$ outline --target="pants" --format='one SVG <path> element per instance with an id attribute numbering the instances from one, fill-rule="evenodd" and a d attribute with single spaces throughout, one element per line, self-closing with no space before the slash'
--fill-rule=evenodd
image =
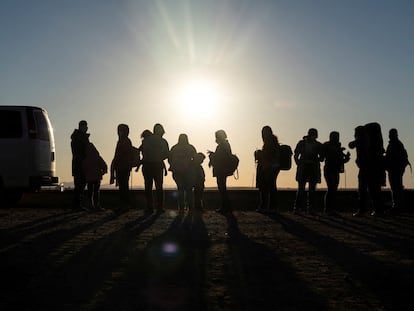
<path id="1" fill-rule="evenodd" d="M 264 209 L 271 208 L 276 209 L 277 201 L 277 186 L 276 182 L 278 175 L 280 171 L 278 168 L 269 168 L 261 173 L 261 180 L 259 189 L 261 197 L 261 201 L 260 208 Z"/>
<path id="2" fill-rule="evenodd" d="M 190 209 L 192 209 L 193 205 L 193 196 L 192 187 L 193 189 L 192 180 L 192 175 L 191 177 L 189 173 L 179 173 L 181 174 L 174 173 L 173 178 L 177 185 L 178 193 L 178 198 L 179 208 L 183 210 L 186 206 Z"/>
<path id="3" fill-rule="evenodd" d="M 85 189 L 86 185 L 85 177 L 82 175 L 77 175 L 75 176 L 74 177 L 74 200 L 73 205 L 74 203 L 74 208 L 80 208 L 81 206 L 82 197 Z"/>
<path id="4" fill-rule="evenodd" d="M 129 186 L 130 170 L 126 170 L 124 171 L 117 171 L 116 174 L 119 188 L 120 200 L 122 205 L 124 206 L 128 206 L 130 202 Z"/>
<path id="5" fill-rule="evenodd" d="M 392 208 L 399 209 L 403 209 L 404 202 L 404 198 L 403 175 L 404 171 L 389 171 L 388 173 L 389 183 L 391 188 L 392 194 Z"/>
<path id="6" fill-rule="evenodd" d="M 163 183 L 163 176 L 164 166 L 162 162 L 144 162 L 142 170 L 143 170 L 143 174 L 145 187 L 145 193 L 147 208 L 151 210 L 155 207 L 162 210 L 164 202 Z M 155 182 L 156 196 L 156 206 L 154 206 L 154 203 L 152 191 L 153 185 Z"/>
<path id="7" fill-rule="evenodd" d="M 383 205 L 381 195 L 381 182 L 378 178 L 374 178 L 367 172 L 360 169 L 358 177 L 358 182 L 359 204 L 359 211 L 362 212 L 366 210 L 366 205 L 368 201 L 369 203 L 369 198 L 371 198 L 373 211 L 380 211 L 383 209 Z"/>
<path id="8" fill-rule="evenodd" d="M 221 199 L 221 205 L 222 203 L 221 209 L 224 211 L 231 211 L 230 200 L 228 195 L 226 183 L 227 179 L 227 176 L 223 175 L 218 175 L 220 176 L 216 176 L 217 184 L 219 192 Z"/>
<path id="9" fill-rule="evenodd" d="M 87 191 L 89 203 L 89 206 L 93 208 L 98 208 L 100 205 L 100 181 L 96 181 L 92 182 L 88 182 L 87 185 Z"/>
<path id="10" fill-rule="evenodd" d="M 325 195 L 324 201 L 325 205 L 325 211 L 332 211 L 335 207 L 335 203 L 340 177 L 339 172 L 334 171 L 330 171 L 325 169 L 324 171 L 324 175 L 327 185 L 327 191 Z"/>

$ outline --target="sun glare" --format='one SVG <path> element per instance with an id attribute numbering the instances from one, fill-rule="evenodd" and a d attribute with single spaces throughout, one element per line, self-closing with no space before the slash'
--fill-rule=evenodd
<path id="1" fill-rule="evenodd" d="M 204 119 L 212 117 L 216 112 L 216 110 L 220 103 L 220 95 L 217 86 L 213 82 L 204 80 L 194 80 L 189 82 L 188 82 L 181 87 L 178 93 L 178 97 L 177 99 L 180 110 L 180 114 L 185 117 L 188 117 Z"/>

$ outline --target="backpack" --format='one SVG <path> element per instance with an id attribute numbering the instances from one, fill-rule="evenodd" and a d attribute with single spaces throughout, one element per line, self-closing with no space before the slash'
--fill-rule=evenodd
<path id="1" fill-rule="evenodd" d="M 288 145 L 280 145 L 280 169 L 283 170 L 290 170 L 292 165 L 292 155 L 293 153 L 291 147 Z"/>
<path id="2" fill-rule="evenodd" d="M 141 163 L 140 154 L 140 150 L 137 148 L 133 146 L 131 148 L 131 167 L 139 167 Z"/>
<path id="3" fill-rule="evenodd" d="M 226 174 L 228 176 L 232 176 L 237 170 L 239 162 L 239 158 L 234 154 L 231 154 L 227 161 L 228 162 L 226 166 L 227 169 Z M 236 173 L 235 178 L 238 179 L 238 174 L 237 175 Z"/>

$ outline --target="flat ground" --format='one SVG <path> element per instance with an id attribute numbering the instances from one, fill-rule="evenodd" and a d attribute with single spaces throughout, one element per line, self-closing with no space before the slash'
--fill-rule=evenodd
<path id="1" fill-rule="evenodd" d="M 171 201 L 165 214 L 145 216 L 140 204 L 141 194 L 136 195 L 136 207 L 122 213 L 112 211 L 112 199 L 106 198 L 107 211 L 91 213 L 69 211 L 70 197 L 55 193 L 29 195 L 17 206 L 0 209 L 0 273 L 1 277 L 0 310 L 414 310 L 414 214 L 406 213 L 392 217 L 352 217 L 351 210 L 340 210 L 336 216 L 324 216 L 317 211 L 313 214 L 292 214 L 287 207 L 275 215 L 254 212 L 255 197 L 249 194 L 237 201 L 234 214 L 225 216 L 214 212 L 216 198 L 211 199 L 204 214 L 178 216 Z"/>

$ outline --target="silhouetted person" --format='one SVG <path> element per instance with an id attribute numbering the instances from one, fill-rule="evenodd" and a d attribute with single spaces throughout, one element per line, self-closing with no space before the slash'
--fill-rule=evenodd
<path id="1" fill-rule="evenodd" d="M 270 210 L 272 209 L 276 211 L 277 205 L 277 185 L 276 183 L 277 177 L 280 171 L 280 145 L 277 136 L 274 135 L 270 126 L 264 126 L 261 132 L 263 143 L 262 149 L 255 152 L 255 159 L 257 162 L 257 167 L 256 184 L 260 194 L 260 204 L 257 211 Z"/>
<path id="2" fill-rule="evenodd" d="M 118 140 L 115 151 L 115 154 L 111 164 L 111 169 L 110 184 L 113 184 L 116 180 L 116 184 L 119 188 L 119 190 L 121 205 L 121 209 L 128 209 L 130 204 L 129 183 L 130 174 L 132 166 L 132 145 L 131 141 L 128 136 L 129 134 L 129 129 L 128 125 L 124 124 L 119 124 L 117 128 Z"/>
<path id="3" fill-rule="evenodd" d="M 384 151 L 380 126 L 378 123 L 371 123 L 364 126 L 359 126 L 355 128 L 355 140 L 349 143 L 349 147 L 352 149 L 356 148 L 356 163 L 359 169 L 358 178 L 358 189 L 359 197 L 358 210 L 352 215 L 358 216 L 366 212 L 366 205 L 370 203 L 369 197 L 372 201 L 372 208 L 371 215 L 375 215 L 378 211 L 382 210 L 381 186 L 385 184 L 384 156 L 383 158 Z"/>
<path id="4" fill-rule="evenodd" d="M 192 192 L 193 184 L 192 167 L 191 167 L 193 158 L 194 158 L 197 152 L 194 146 L 189 143 L 187 134 L 180 134 L 179 136 L 178 143 L 172 147 L 169 153 L 168 161 L 170 165 L 169 171 L 172 171 L 173 178 L 177 185 L 178 193 L 178 201 L 179 211 L 181 215 L 186 207 L 191 211 L 193 207 L 193 197 Z"/>
<path id="5" fill-rule="evenodd" d="M 142 153 L 142 170 L 144 178 L 145 188 L 145 193 L 147 205 L 146 213 L 152 213 L 155 207 L 158 213 L 160 213 L 164 211 L 163 203 L 164 205 L 163 180 L 165 168 L 164 160 L 168 158 L 169 152 L 169 146 L 167 141 L 162 137 L 165 132 L 163 126 L 160 124 L 155 124 L 152 135 L 147 136 L 142 142 L 140 149 Z M 152 189 L 155 182 L 157 204 L 154 207 L 154 203 Z"/>
<path id="6" fill-rule="evenodd" d="M 404 207 L 404 200 L 403 193 L 404 195 L 403 177 L 406 166 L 409 165 L 408 155 L 406 150 L 403 144 L 398 137 L 398 133 L 397 129 L 389 129 L 389 142 L 386 150 L 385 157 L 385 161 L 386 169 L 388 172 L 388 178 L 392 193 L 392 205 L 391 212 L 396 213 L 400 212 Z"/>
<path id="7" fill-rule="evenodd" d="M 81 120 L 78 125 L 78 129 L 75 129 L 71 136 L 72 165 L 72 175 L 74 179 L 74 196 L 73 209 L 82 209 L 87 210 L 87 208 L 82 205 L 82 197 L 86 186 L 86 182 L 83 170 L 82 163 L 85 158 L 87 145 L 89 144 L 89 135 L 87 132 L 88 128 L 86 120 Z"/>
<path id="8" fill-rule="evenodd" d="M 294 157 L 297 167 L 296 179 L 298 183 L 298 190 L 296 196 L 294 208 L 294 212 L 304 208 L 307 202 L 306 208 L 309 213 L 313 209 L 315 192 L 317 183 L 321 183 L 321 177 L 320 164 L 323 160 L 323 151 L 322 144 L 317 141 L 318 133 L 316 129 L 312 128 L 308 130 L 308 135 L 299 141 L 294 151 Z M 305 191 L 306 183 L 308 183 L 308 197 L 306 203 L 305 196 Z"/>
<path id="9" fill-rule="evenodd" d="M 205 173 L 202 164 L 205 158 L 205 156 L 203 153 L 199 152 L 194 157 L 192 165 L 193 165 L 193 174 L 194 196 L 194 206 L 195 210 L 200 211 L 203 209 L 203 201 L 205 185 Z"/>
<path id="10" fill-rule="evenodd" d="M 102 176 L 107 173 L 108 167 L 96 148 L 92 143 L 89 143 L 86 149 L 86 156 L 83 162 L 83 169 L 85 178 L 87 185 L 88 202 L 90 209 L 99 211 L 100 210 L 104 210 L 100 203 L 100 188 Z"/>
<path id="11" fill-rule="evenodd" d="M 215 152 L 208 151 L 210 161 L 208 165 L 213 167 L 213 177 L 216 177 L 218 189 L 220 194 L 221 200 L 221 207 L 215 210 L 218 212 L 223 213 L 227 213 L 232 211 L 230 200 L 228 195 L 226 181 L 227 183 L 228 169 L 225 165 L 228 161 L 227 160 L 232 154 L 231 147 L 227 139 L 227 136 L 224 130 L 219 130 L 215 132 L 215 139 L 217 146 Z"/>
<path id="12" fill-rule="evenodd" d="M 344 173 L 344 164 L 350 160 L 350 152 L 344 153 L 345 148 L 341 146 L 339 139 L 340 136 L 338 132 L 332 131 L 329 136 L 329 140 L 323 144 L 323 152 L 325 160 L 324 171 L 324 176 L 326 181 L 327 187 L 327 191 L 325 195 L 324 202 L 325 203 L 324 210 L 325 213 L 331 213 L 335 207 L 336 196 L 339 184 L 340 177 L 340 173 Z"/>
<path id="13" fill-rule="evenodd" d="M 141 133 L 140 138 L 141 136 L 141 141 L 150 136 L 153 134 L 149 129 L 146 129 Z M 140 156 L 139 158 L 139 162 L 137 166 L 136 167 L 135 172 L 138 172 L 141 165 L 142 165 L 142 160 Z M 139 152 L 142 153 L 142 142 L 139 148 L 138 149 Z"/>

